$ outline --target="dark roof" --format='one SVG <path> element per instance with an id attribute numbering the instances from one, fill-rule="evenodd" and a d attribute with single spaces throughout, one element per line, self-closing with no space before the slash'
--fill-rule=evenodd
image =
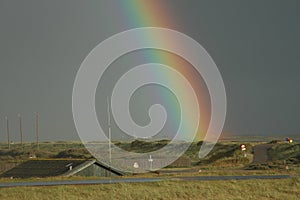
<path id="1" fill-rule="evenodd" d="M 64 172 L 63 176 L 70 176 L 75 175 L 79 172 L 93 164 L 99 167 L 111 172 L 112 173 L 116 175 L 121 176 L 125 175 L 125 173 L 120 170 L 113 167 L 111 167 L 108 165 L 95 160 L 89 160 L 75 167 L 71 170 L 68 170 L 65 174 Z"/>
<path id="2" fill-rule="evenodd" d="M 105 169 L 112 172 L 113 173 L 120 176 L 125 175 L 125 173 L 118 169 L 114 168 L 111 167 L 103 163 L 101 163 L 97 161 L 98 162 L 95 162 L 96 165 Z"/>
<path id="3" fill-rule="evenodd" d="M 38 159 L 34 159 L 25 162 L 5 172 L 0 176 L 3 177 L 11 177 L 22 178 L 37 177 L 41 177 L 58 176 L 63 174 L 69 171 L 69 167 L 67 167 L 71 164 L 73 168 L 82 164 L 86 162 L 86 160 L 81 160 L 77 159 L 71 160 L 66 159 L 66 160 L 57 159 L 57 160 Z"/>
<path id="4" fill-rule="evenodd" d="M 33 177 L 41 177 L 64 176 L 70 176 L 75 175 L 79 172 L 94 164 L 99 167 L 111 172 L 112 173 L 120 176 L 125 175 L 122 171 L 111 167 L 94 159 L 90 160 L 80 159 L 33 159 L 22 163 L 19 165 L 7 171 L 0 175 L 0 177 L 28 178 Z M 70 171 L 70 166 L 72 167 Z"/>

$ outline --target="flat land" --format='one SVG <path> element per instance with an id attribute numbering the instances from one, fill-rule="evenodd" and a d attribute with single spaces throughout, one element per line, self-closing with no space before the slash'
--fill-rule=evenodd
<path id="1" fill-rule="evenodd" d="M 24 187 L 4 188 L 0 189 L 0 199 L 21 200 L 26 199 L 37 200 L 58 199 L 62 200 L 67 199 L 77 200 L 82 199 L 123 199 L 194 199 L 257 199 L 285 199 L 294 200 L 299 199 L 300 193 L 300 178 L 292 178 L 294 179 L 276 180 L 261 180 L 217 181 L 207 181 L 203 182 L 199 181 L 186 181 L 181 182 L 173 181 L 166 181 L 150 183 L 130 183 L 98 185 L 78 186 L 62 186 L 40 187 Z"/>

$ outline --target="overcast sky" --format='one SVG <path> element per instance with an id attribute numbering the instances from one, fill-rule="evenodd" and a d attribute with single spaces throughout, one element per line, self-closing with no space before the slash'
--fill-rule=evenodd
<path id="1" fill-rule="evenodd" d="M 18 140 L 17 114 L 21 112 L 24 117 L 24 128 L 25 140 L 33 140 L 34 134 L 34 112 L 38 111 L 40 115 L 40 132 L 42 140 L 78 140 L 72 116 L 72 89 L 76 74 L 83 60 L 92 49 L 102 41 L 112 35 L 128 29 L 144 26 L 160 26 L 177 30 L 186 34 L 198 41 L 209 53 L 219 68 L 223 78 L 226 89 L 228 102 L 228 109 L 224 132 L 244 135 L 295 134 L 300 135 L 300 104 L 300 50 L 300 28 L 299 24 L 300 14 L 300 0 L 265 0 L 187 1 L 174 0 L 170 1 L 154 1 L 156 5 L 163 4 L 165 17 L 171 19 L 168 24 L 157 21 L 136 24 L 134 18 L 130 17 L 139 7 L 126 8 L 121 1 L 111 1 L 51 0 L 47 1 L 19 0 L 0 0 L 0 105 L 0 141 L 6 141 L 4 115 L 9 117 L 12 136 L 12 140 Z M 150 5 L 148 12 L 156 17 L 157 10 L 152 10 Z"/>

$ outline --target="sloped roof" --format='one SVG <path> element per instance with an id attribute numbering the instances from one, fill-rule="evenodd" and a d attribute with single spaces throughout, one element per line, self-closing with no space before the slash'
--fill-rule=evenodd
<path id="1" fill-rule="evenodd" d="M 75 167 L 71 170 L 70 170 L 63 174 L 63 176 L 70 176 L 75 175 L 79 172 L 93 164 L 95 164 L 95 165 L 111 172 L 115 174 L 121 176 L 126 174 L 122 172 L 122 171 L 115 168 L 113 168 L 105 164 L 95 160 L 89 160 Z"/>
<path id="2" fill-rule="evenodd" d="M 102 167 L 118 175 L 122 175 L 124 174 L 120 171 L 110 168 L 105 165 L 94 160 L 74 159 L 34 159 L 25 162 L 3 173 L 0 177 L 10 177 L 19 178 L 40 177 L 63 176 L 70 176 L 75 174 L 93 164 L 95 164 L 100 167 Z M 68 167 L 72 164 L 72 170 Z"/>

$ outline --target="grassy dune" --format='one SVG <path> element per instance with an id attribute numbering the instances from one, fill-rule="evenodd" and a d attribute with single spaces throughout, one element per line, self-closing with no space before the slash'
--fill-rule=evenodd
<path id="1" fill-rule="evenodd" d="M 247 149 L 246 151 L 247 157 L 244 156 L 240 149 L 241 142 L 221 142 L 217 143 L 211 152 L 203 159 L 199 159 L 198 154 L 200 148 L 202 144 L 201 142 L 193 142 L 183 156 L 191 161 L 191 167 L 199 167 L 203 170 L 210 170 L 241 169 L 245 168 L 250 169 L 276 169 L 274 168 L 284 169 L 283 159 L 290 166 L 290 170 L 297 170 L 298 172 L 300 161 L 299 153 L 300 143 L 290 144 L 277 144 L 268 151 L 269 155 L 272 160 L 272 163 L 267 163 L 262 166 L 255 164 L 251 164 L 253 157 L 252 147 L 258 144 L 257 142 L 246 142 Z M 37 152 L 36 144 L 32 143 L 25 143 L 22 149 L 19 144 L 13 144 L 10 150 L 7 149 L 7 145 L 3 143 L 0 143 L 0 173 L 5 171 L 28 159 L 30 154 L 34 154 L 39 158 L 91 158 L 90 154 L 80 142 L 66 142 L 63 141 L 59 142 L 42 142 L 38 151 Z M 164 145 L 168 144 L 168 140 L 154 141 L 149 142 L 136 140 L 131 142 L 113 142 L 117 145 L 127 151 L 140 152 L 147 152 L 162 148 Z"/>
<path id="2" fill-rule="evenodd" d="M 192 181 L 186 182 L 166 181 L 151 183 L 124 183 L 108 185 L 68 186 L 34 187 L 26 187 L 4 188 L 0 188 L 0 199 L 18 200 L 27 199 L 37 200 L 58 199 L 105 199 L 187 199 L 269 199 L 299 199 L 300 195 L 300 178 L 280 180 L 250 180 L 228 181 Z M 275 169 L 261 170 L 241 170 L 251 163 L 253 155 L 252 147 L 258 143 L 246 143 L 247 147 L 247 158 L 241 152 L 239 142 L 225 142 L 223 143 L 218 143 L 206 158 L 201 160 L 196 156 L 202 143 L 193 143 L 184 155 L 192 161 L 192 167 L 196 169 L 201 169 L 202 173 L 195 172 L 180 174 L 146 174 L 138 175 L 139 177 L 170 176 L 205 175 L 275 174 L 282 173 L 299 174 L 299 144 L 279 144 L 270 149 L 268 153 L 276 165 Z M 40 144 L 40 150 L 37 152 L 35 144 L 26 144 L 24 148 L 19 148 L 17 144 L 10 150 L 6 149 L 5 144 L 0 145 L 0 166 L 5 164 L 22 162 L 27 159 L 29 154 L 34 153 L 41 158 L 86 158 L 90 156 L 81 143 L 75 142 L 46 142 Z M 149 151 L 157 148 L 161 148 L 168 141 L 162 141 L 147 143 L 139 141 L 129 143 L 122 143 L 116 144 L 123 148 L 132 151 L 139 151 L 143 146 L 143 151 Z M 51 177 L 42 180 L 69 180 L 82 179 L 82 177 Z M 35 181 L 40 179 L 1 179 L 0 182 L 21 181 Z M 290 167 L 289 172 L 277 166 L 283 167 L 282 161 L 284 158 Z M 178 170 L 170 167 L 168 170 Z"/>
<path id="3" fill-rule="evenodd" d="M 283 144 L 274 145 L 273 147 L 268 150 L 268 154 L 272 159 L 273 160 L 285 160 L 289 163 L 300 163 L 300 143 L 296 143 L 292 144 L 285 143 Z"/>
<path id="4" fill-rule="evenodd" d="M 30 155 L 35 154 L 39 158 L 88 158 L 92 156 L 89 153 L 85 148 L 84 145 L 79 142 L 42 142 L 39 146 L 39 150 L 37 150 L 36 144 L 32 143 L 25 143 L 21 149 L 20 144 L 15 144 L 11 145 L 11 150 L 7 149 L 7 145 L 3 143 L 0 143 L 0 160 L 5 162 L 9 161 L 14 162 L 26 160 L 28 159 Z M 205 159 L 201 160 L 198 157 L 198 153 L 203 142 L 194 142 L 186 152 L 184 156 L 189 158 L 194 165 L 205 164 L 209 164 L 219 160 L 226 159 L 228 160 L 225 162 L 230 162 L 235 165 L 241 160 L 236 158 L 241 158 L 240 143 L 234 143 L 230 142 L 222 143 L 217 143 L 213 150 Z M 170 142 L 166 140 L 148 142 L 135 140 L 137 141 L 119 143 L 121 142 L 115 142 L 116 145 L 125 150 L 133 152 L 150 152 L 161 148 Z M 247 163 L 251 160 L 251 150 L 252 144 L 247 144 L 247 152 L 249 156 L 250 156 L 248 162 L 246 158 L 242 163 Z"/>
<path id="5" fill-rule="evenodd" d="M 134 183 L 106 185 L 74 186 L 33 187 L 26 187 L 8 188 L 0 189 L 0 199 L 20 200 L 25 199 L 37 200 L 58 199 L 70 199 L 74 200 L 79 199 L 158 199 L 229 199 L 286 199 L 294 200 L 299 199 L 300 193 L 300 179 L 277 180 L 250 180 L 228 181 L 207 181 L 203 182 L 199 181 L 180 182 L 174 181 L 167 181 L 151 183 Z"/>

